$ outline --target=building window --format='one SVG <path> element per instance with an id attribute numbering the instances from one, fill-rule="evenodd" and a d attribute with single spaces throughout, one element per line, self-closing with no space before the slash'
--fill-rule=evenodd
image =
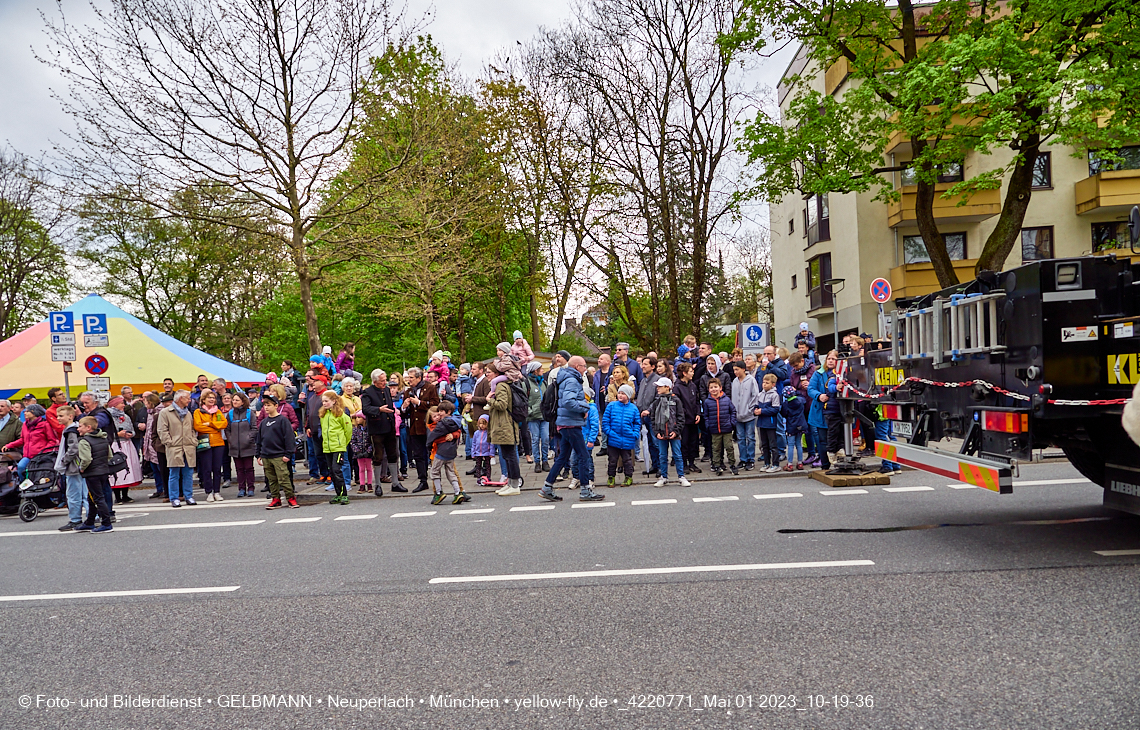
<path id="1" fill-rule="evenodd" d="M 1034 164 L 1032 189 L 1052 189 L 1051 162 L 1051 152 L 1039 152 Z"/>
<path id="2" fill-rule="evenodd" d="M 1111 160 L 1103 158 L 1099 152 L 1094 150 L 1089 152 L 1089 173 L 1090 177 L 1104 171 L 1129 170 L 1140 169 L 1140 146 L 1128 146 L 1114 150 L 1115 154 L 1119 156 L 1119 160 Z"/>
<path id="3" fill-rule="evenodd" d="M 955 183 L 964 181 L 963 165 L 960 163 L 949 163 L 942 167 L 936 179 L 936 183 Z M 901 186 L 913 186 L 917 185 L 917 170 L 913 167 L 907 167 L 900 172 Z"/>
<path id="4" fill-rule="evenodd" d="M 1107 222 L 1105 223 L 1092 223 L 1092 251 L 1094 252 L 1130 247 L 1129 229 L 1126 222 Z"/>
<path id="5" fill-rule="evenodd" d="M 1053 226 L 1026 228 L 1021 229 L 1022 254 L 1023 262 L 1053 258 Z"/>
<path id="6" fill-rule="evenodd" d="M 789 219 L 788 227 L 788 231 L 789 235 L 794 233 L 794 218 L 790 218 L 792 219 Z"/>
<path id="7" fill-rule="evenodd" d="M 792 275 L 791 278 L 791 289 L 794 289 L 793 290 L 797 288 L 797 275 Z"/>
<path id="8" fill-rule="evenodd" d="M 931 262 L 925 243 L 921 236 L 903 236 L 903 251 L 905 264 Z M 967 256 L 966 233 L 947 233 L 942 235 L 947 251 L 951 260 L 964 260 Z"/>
<path id="9" fill-rule="evenodd" d="M 808 240 L 808 247 L 818 242 L 830 240 L 830 232 L 828 196 L 825 194 L 817 196 L 813 195 L 807 198 L 805 215 L 806 227 L 806 233 Z"/>
<path id="10" fill-rule="evenodd" d="M 809 309 L 813 310 L 822 307 L 831 307 L 833 302 L 832 294 L 825 290 L 822 282 L 832 278 L 831 254 L 823 254 L 809 260 L 806 273 L 809 283 L 809 294 L 810 302 Z"/>

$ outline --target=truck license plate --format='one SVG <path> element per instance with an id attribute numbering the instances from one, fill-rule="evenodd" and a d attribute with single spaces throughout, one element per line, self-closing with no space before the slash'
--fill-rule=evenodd
<path id="1" fill-rule="evenodd" d="M 913 426 L 911 422 L 905 421 L 891 421 L 893 433 L 899 436 L 910 438 L 913 436 Z"/>

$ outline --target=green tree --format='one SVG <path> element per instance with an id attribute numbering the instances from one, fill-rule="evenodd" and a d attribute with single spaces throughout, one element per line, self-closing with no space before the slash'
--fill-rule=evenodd
<path id="1" fill-rule="evenodd" d="M 773 0 L 746 0 L 736 30 L 723 38 L 727 48 L 762 51 L 773 42 L 800 41 L 810 66 L 816 69 L 845 68 L 850 82 L 839 97 L 812 90 L 804 77 L 794 74 L 783 81 L 796 87 L 784 122 L 761 115 L 746 128 L 742 146 L 760 169 L 753 192 L 774 201 L 786 195 L 876 191 L 881 200 L 897 198 L 891 181 L 880 174 L 901 169 L 886 166 L 883 154 L 889 135 L 902 134 L 910 143 L 913 158 L 903 166 L 911 167 L 917 186 L 915 218 L 942 286 L 958 283 L 933 212 L 938 174 L 972 152 L 987 154 L 1002 145 L 1016 152 L 1008 164 L 953 186 L 942 195 L 965 202 L 972 191 L 998 188 L 1007 176 L 1009 184 L 1001 215 L 979 258 L 978 269 L 999 269 L 1015 244 L 1030 200 L 1035 163 L 1042 146 L 1052 141 L 1084 148 L 1116 144 L 1136 136 L 1137 55 L 1131 37 L 1136 19 L 1135 4 L 1121 0 L 1075 3 L 1064 0 L 1021 0 L 1005 3 L 942 0 L 924 5 L 904 0 L 892 5 L 874 0 L 840 0 L 825 3 Z"/>

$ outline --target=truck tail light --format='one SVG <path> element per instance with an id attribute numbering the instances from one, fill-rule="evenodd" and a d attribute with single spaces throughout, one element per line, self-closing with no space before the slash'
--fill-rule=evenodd
<path id="1" fill-rule="evenodd" d="M 1016 434 L 1025 433 L 1029 430 L 1027 413 L 985 411 L 983 415 L 982 424 L 983 430 Z"/>
<path id="2" fill-rule="evenodd" d="M 902 417 L 902 407 L 898 405 L 891 405 L 883 404 L 882 409 L 883 415 L 886 420 L 894 420 L 899 421 L 904 420 Z"/>

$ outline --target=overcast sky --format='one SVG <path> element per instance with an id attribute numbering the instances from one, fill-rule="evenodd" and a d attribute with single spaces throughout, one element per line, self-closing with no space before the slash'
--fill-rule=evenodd
<path id="1" fill-rule="evenodd" d="M 31 47 L 43 54 L 46 46 L 40 11 L 55 13 L 54 0 L 0 0 L 0 146 L 7 145 L 31 157 L 50 152 L 52 144 L 66 144 L 64 133 L 71 125 L 52 94 L 65 92 L 59 76 L 35 59 Z M 572 0 L 435 0 L 408 0 L 409 17 L 421 17 L 434 5 L 432 18 L 427 28 L 450 60 L 455 61 L 468 76 L 478 76 L 484 62 L 500 50 L 532 37 L 541 26 L 556 26 L 569 17 Z M 86 0 L 61 0 L 70 23 L 81 25 L 94 17 Z M 786 53 L 760 66 L 755 81 L 774 86 L 787 61 Z"/>

